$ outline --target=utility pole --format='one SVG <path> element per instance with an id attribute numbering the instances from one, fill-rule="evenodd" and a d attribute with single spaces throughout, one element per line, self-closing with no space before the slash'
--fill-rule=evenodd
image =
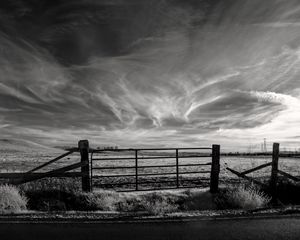
<path id="1" fill-rule="evenodd" d="M 267 152 L 267 145 L 266 138 L 264 138 L 264 152 Z"/>

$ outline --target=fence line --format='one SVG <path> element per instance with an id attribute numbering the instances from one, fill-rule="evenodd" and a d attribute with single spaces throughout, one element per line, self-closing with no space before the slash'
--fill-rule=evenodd
<path id="1" fill-rule="evenodd" d="M 94 171 L 107 170 L 131 169 L 135 172 L 131 174 L 123 174 L 98 175 L 104 178 L 133 177 L 133 182 L 122 182 L 114 183 L 114 182 L 99 184 L 102 186 L 124 186 L 128 185 L 133 186 L 134 190 L 146 190 L 139 187 L 142 185 L 160 183 L 174 183 L 176 188 L 182 187 L 189 188 L 183 183 L 194 181 L 196 179 L 180 179 L 180 176 L 192 174 L 206 174 L 210 173 L 210 192 L 214 193 L 218 191 L 219 185 L 220 161 L 220 145 L 212 145 L 212 147 L 186 148 L 143 148 L 135 149 L 131 148 L 123 149 L 90 149 L 88 140 L 80 140 L 78 143 L 78 148 L 74 148 L 70 149 L 65 153 L 24 173 L 0 173 L 0 179 L 10 179 L 10 183 L 15 184 L 21 184 L 27 182 L 33 181 L 48 177 L 81 177 L 82 190 L 87 192 L 92 191 L 93 185 L 93 179 L 95 178 Z M 279 143 L 273 143 L 272 161 L 263 164 L 244 171 L 240 172 L 228 167 L 226 169 L 239 177 L 264 187 L 267 187 L 274 198 L 276 197 L 278 178 L 278 174 L 294 181 L 299 182 L 300 178 L 278 169 L 278 165 L 280 154 Z M 36 172 L 56 162 L 73 153 L 80 153 L 80 162 L 45 172 Z M 269 185 L 264 183 L 246 175 L 259 170 L 271 166 Z M 134 160 L 134 166 L 96 166 L 93 163 L 100 161 L 121 161 Z M 112 152 L 133 152 L 133 157 L 114 157 L 110 158 L 106 157 L 102 158 L 96 155 L 107 151 Z M 156 160 L 159 159 L 174 159 L 176 164 L 142 165 L 139 164 L 141 160 Z M 211 162 L 201 163 L 180 164 L 180 159 L 194 158 L 206 158 L 211 156 Z M 161 168 L 164 169 L 171 168 L 175 170 L 161 173 L 155 171 L 152 173 L 140 173 L 139 169 L 155 169 Z M 186 171 L 180 171 L 180 167 L 200 167 L 211 166 L 210 170 Z M 160 178 L 148 179 L 145 177 L 166 176 L 173 175 L 175 180 L 157 180 Z M 211 154 L 205 153 L 195 153 L 179 152 L 183 150 L 210 150 Z M 160 151 L 175 151 L 171 156 L 166 153 Z M 148 190 L 163 189 L 161 188 L 154 188 Z M 146 156 L 139 155 L 139 153 L 145 154 Z M 79 171 L 69 171 L 79 169 Z"/>
<path id="2" fill-rule="evenodd" d="M 238 176 L 268 189 L 272 196 L 273 200 L 277 198 L 278 173 L 279 174 L 287 178 L 297 182 L 300 181 L 300 178 L 293 176 L 290 174 L 278 169 L 278 167 L 280 152 L 279 143 L 273 143 L 272 154 L 272 161 L 242 172 L 239 172 L 228 167 L 226 169 L 230 171 L 232 173 Z M 271 174 L 269 184 L 267 185 L 250 177 L 246 176 L 246 174 L 262 169 L 269 166 L 271 166 Z"/>
<path id="3" fill-rule="evenodd" d="M 80 177 L 83 179 L 82 190 L 85 191 L 91 190 L 87 188 L 84 184 L 88 181 L 90 181 L 89 172 L 87 169 L 89 165 L 89 159 L 86 155 L 86 151 L 81 151 L 80 147 L 78 148 L 74 148 L 70 149 L 65 153 L 53 159 L 34 168 L 29 171 L 21 173 L 0 173 L 0 179 L 8 179 L 10 184 L 14 184 L 17 185 L 22 184 L 28 182 L 35 181 L 43 178 L 64 177 Z M 81 161 L 77 163 L 72 164 L 52 170 L 45 172 L 35 172 L 42 169 L 54 163 L 75 152 L 80 152 L 81 157 Z M 81 168 L 81 171 L 69 172 L 72 170 L 79 169 L 77 168 Z"/>

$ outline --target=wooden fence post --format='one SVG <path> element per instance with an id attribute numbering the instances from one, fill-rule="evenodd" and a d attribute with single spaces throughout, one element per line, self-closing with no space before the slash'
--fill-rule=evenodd
<path id="1" fill-rule="evenodd" d="M 278 172 L 278 168 L 279 150 L 279 143 L 273 143 L 272 163 L 272 165 L 270 183 L 270 190 L 274 201 L 275 198 L 276 200 L 277 190 L 277 186 Z"/>
<path id="2" fill-rule="evenodd" d="M 84 163 L 86 163 L 87 164 L 81 167 L 82 179 L 82 191 L 89 192 L 91 191 L 90 171 L 89 166 L 89 144 L 88 140 L 80 140 L 78 143 L 78 147 L 80 151 L 81 158 L 81 162 Z"/>
<path id="3" fill-rule="evenodd" d="M 138 150 L 135 150 L 135 190 L 138 191 Z"/>
<path id="4" fill-rule="evenodd" d="M 218 190 L 219 175 L 220 169 L 220 145 L 212 145 L 212 163 L 211 168 L 210 185 L 210 192 L 212 193 L 216 193 Z"/>

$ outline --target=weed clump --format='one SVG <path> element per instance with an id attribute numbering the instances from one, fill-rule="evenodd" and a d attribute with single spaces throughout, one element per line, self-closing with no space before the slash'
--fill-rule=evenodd
<path id="1" fill-rule="evenodd" d="M 81 179 L 79 178 L 44 178 L 38 180 L 26 183 L 21 184 L 19 188 L 21 192 L 45 191 L 56 191 L 69 192 L 73 192 L 80 191 L 81 187 Z"/>
<path id="2" fill-rule="evenodd" d="M 178 204 L 176 204 L 176 199 L 173 197 L 167 195 L 161 194 L 155 192 L 142 196 L 141 200 L 141 204 L 146 211 L 151 214 L 156 215 L 164 215 L 164 214 L 176 211 L 178 208 Z"/>
<path id="3" fill-rule="evenodd" d="M 95 210 L 110 211 L 116 211 L 117 202 L 119 201 L 119 196 L 116 192 L 103 190 L 103 191 L 92 193 L 86 193 L 78 191 L 68 191 L 53 189 L 51 190 L 35 190 L 27 191 L 26 195 L 29 199 L 28 204 L 29 208 L 33 210 L 48 211 L 63 211 L 70 210 L 91 211 Z"/>
<path id="4" fill-rule="evenodd" d="M 10 185 L 4 184 L 6 185 L 0 185 L 0 213 L 14 213 L 19 212 L 23 210 L 26 210 L 27 200 L 24 196 L 20 194 L 19 190 L 15 187 Z"/>
<path id="5" fill-rule="evenodd" d="M 253 185 L 246 185 L 242 184 L 234 187 L 227 187 L 226 189 L 222 189 L 218 195 L 216 196 L 215 201 L 219 209 L 241 209 L 248 210 L 260 208 L 265 207 L 270 202 L 271 198 L 268 196 L 262 191 L 252 184 Z"/>
<path id="6" fill-rule="evenodd" d="M 27 185 L 22 188 L 28 199 L 28 207 L 33 210 L 48 211 L 64 211 L 68 210 L 91 211 L 109 211 L 132 212 L 145 212 L 152 215 L 162 215 L 173 212 L 180 211 L 219 209 L 243 209 L 247 210 L 265 207 L 270 202 L 270 198 L 260 189 L 253 185 L 240 184 L 236 186 L 228 186 L 220 191 L 218 194 L 212 194 L 206 191 L 200 191 L 168 192 L 164 191 L 156 192 L 126 194 L 104 189 L 94 192 L 87 193 L 72 189 L 71 183 L 61 187 L 53 183 L 47 186 L 44 182 L 36 185 Z M 64 179 L 64 182 L 56 182 L 61 184 L 66 183 Z"/>
<path id="7" fill-rule="evenodd" d="M 67 210 L 100 211 L 111 211 L 134 212 L 140 211 L 155 215 L 163 215 L 163 214 L 175 211 L 179 209 L 179 197 L 175 195 L 163 193 L 151 193 L 140 195 L 127 195 L 115 192 L 116 191 L 103 190 L 91 193 L 87 193 L 76 191 L 69 192 L 58 190 L 46 190 L 40 191 L 31 191 L 25 192 L 29 199 L 29 208 L 35 210 L 48 211 L 59 210 L 63 211 Z"/>
<path id="8" fill-rule="evenodd" d="M 81 206 L 87 210 L 93 210 L 112 211 L 116 211 L 117 207 L 117 203 L 121 201 L 120 196 L 117 192 L 113 191 L 103 190 L 104 191 L 93 193 L 77 193 L 77 197 L 79 200 Z"/>

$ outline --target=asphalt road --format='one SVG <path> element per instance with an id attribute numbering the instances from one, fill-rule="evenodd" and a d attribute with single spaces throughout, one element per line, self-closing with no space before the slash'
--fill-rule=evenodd
<path id="1" fill-rule="evenodd" d="M 107 240 L 114 239 L 131 239 L 145 240 L 152 239 L 189 239 L 187 240 L 202 239 L 232 240 L 236 239 L 263 240 L 268 239 L 275 240 L 279 239 L 284 240 L 300 239 L 300 217 L 287 217 L 243 219 L 201 220 L 186 221 L 182 220 L 165 222 L 159 221 L 129 222 L 120 222 L 116 223 L 106 222 L 39 222 L 35 223 L 23 222 L 0 222 L 0 240 L 7 240 L 40 239 L 38 240 L 47 239 L 51 240 L 64 239 L 80 240 L 85 239 L 103 239 Z"/>

